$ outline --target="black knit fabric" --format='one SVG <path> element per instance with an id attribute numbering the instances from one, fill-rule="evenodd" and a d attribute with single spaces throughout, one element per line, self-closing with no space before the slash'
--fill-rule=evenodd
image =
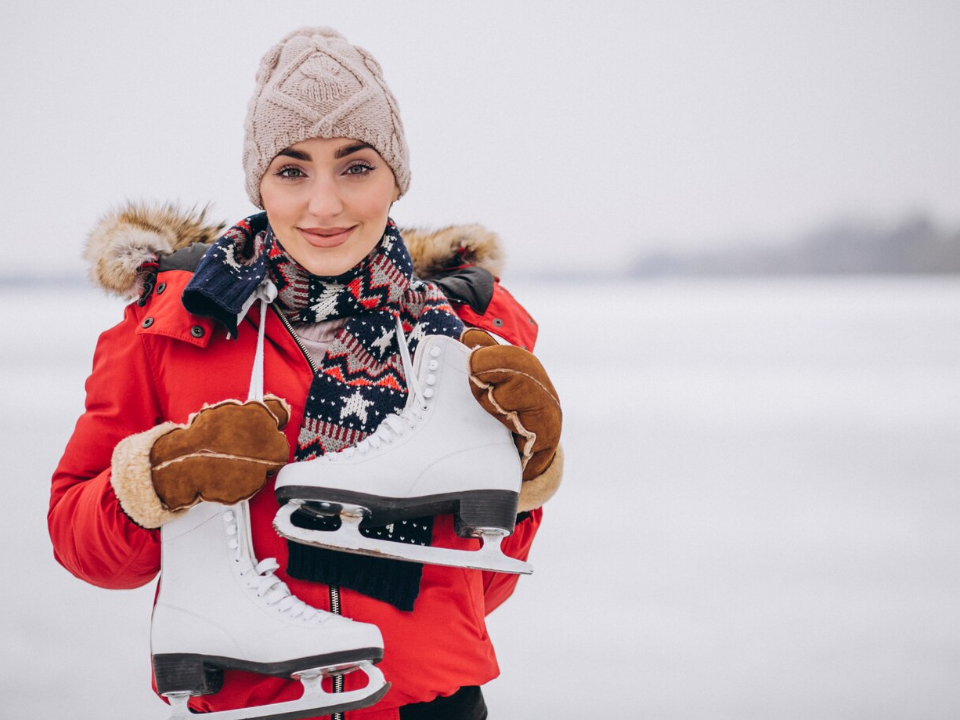
<path id="1" fill-rule="evenodd" d="M 423 568 L 421 564 L 360 555 L 356 555 L 288 542 L 289 555 L 286 573 L 295 578 L 355 590 L 405 611 L 412 611 L 419 592 Z M 387 527 L 361 527 L 362 534 L 378 539 L 429 546 L 432 533 L 433 517 L 398 521 Z M 322 516 L 298 510 L 291 517 L 291 522 L 298 527 L 320 531 L 335 531 L 340 525 L 340 516 Z"/>
<path id="2" fill-rule="evenodd" d="M 400 720 L 487 720 L 488 713 L 482 693 L 481 688 L 477 686 L 461 687 L 455 694 L 445 697 L 438 697 L 431 702 L 412 704 L 400 707 L 399 712 Z"/>

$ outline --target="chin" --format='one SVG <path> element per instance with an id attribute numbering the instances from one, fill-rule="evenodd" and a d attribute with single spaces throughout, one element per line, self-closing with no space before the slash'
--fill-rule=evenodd
<path id="1" fill-rule="evenodd" d="M 341 275 L 354 267 L 362 261 L 364 257 L 360 257 L 355 259 L 350 258 L 342 259 L 307 259 L 307 262 L 299 262 L 303 267 L 314 276 L 331 277 Z"/>
<path id="2" fill-rule="evenodd" d="M 278 239 L 290 256 L 312 275 L 324 277 L 333 277 L 343 274 L 358 265 L 376 246 L 380 238 L 380 234 L 371 242 L 364 238 L 353 238 L 343 245 L 333 248 L 320 248 L 312 246 L 304 242 L 292 232 L 288 238 L 290 242 L 284 242 L 284 238 L 278 235 Z M 353 242 L 360 239 L 363 242 Z"/>

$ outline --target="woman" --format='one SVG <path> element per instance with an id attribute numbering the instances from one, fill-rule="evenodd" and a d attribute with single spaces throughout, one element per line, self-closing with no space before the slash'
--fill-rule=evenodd
<path id="1" fill-rule="evenodd" d="M 57 559 L 76 576 L 101 587 L 130 588 L 147 584 L 164 567 L 153 630 L 155 684 L 191 695 L 190 708 L 205 712 L 290 702 L 301 693 L 284 663 L 250 665 L 197 663 L 194 687 L 179 678 L 200 630 L 190 625 L 199 613 L 221 612 L 229 645 L 263 630 L 253 653 L 274 642 L 276 653 L 313 632 L 320 639 L 342 634 L 346 665 L 377 659 L 391 689 L 377 704 L 348 717 L 486 717 L 479 687 L 499 673 L 483 618 L 512 593 L 516 575 L 369 558 L 284 541 L 271 527 L 278 508 L 272 477 L 283 465 L 329 455 L 368 439 L 387 416 L 403 413 L 408 397 L 402 354 L 429 336 L 459 337 L 465 325 L 487 329 L 514 346 L 471 340 L 483 346 L 470 355 L 471 389 L 481 407 L 513 431 L 524 472 L 516 525 L 502 546 L 507 555 L 524 560 L 561 473 L 559 404 L 548 378 L 531 354 L 536 324 L 495 280 L 499 252 L 496 239 L 478 226 L 401 236 L 388 213 L 410 184 L 407 149 L 397 105 L 374 58 L 329 28 L 307 28 L 291 33 L 262 58 L 246 122 L 244 165 L 249 199 L 266 212 L 243 220 L 211 244 L 221 229 L 171 208 L 129 208 L 104 220 L 91 236 L 87 252 L 96 282 L 108 290 L 139 297 L 119 325 L 101 335 L 87 387 L 87 405 L 54 476 L 48 521 Z M 197 539 L 207 532 L 225 536 L 230 563 L 239 563 L 247 542 L 246 569 L 223 571 L 283 616 L 284 629 L 249 628 L 259 620 L 230 618 L 222 586 L 203 596 L 220 566 L 204 554 L 220 541 Z M 473 551 L 476 541 L 458 536 L 452 515 L 442 514 L 363 530 L 392 541 Z M 296 524 L 326 533 L 337 519 L 301 510 Z M 365 686 L 361 672 L 343 677 L 348 694 Z M 185 592 L 189 613 L 163 594 Z M 328 621 L 327 611 L 353 619 Z"/>

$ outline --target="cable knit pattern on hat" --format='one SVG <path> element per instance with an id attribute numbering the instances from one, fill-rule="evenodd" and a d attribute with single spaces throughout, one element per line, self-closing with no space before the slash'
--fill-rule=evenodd
<path id="1" fill-rule="evenodd" d="M 256 206 L 262 207 L 259 186 L 266 169 L 280 151 L 306 139 L 343 137 L 359 140 L 373 146 L 392 170 L 401 194 L 406 194 L 410 181 L 409 156 L 397 102 L 384 81 L 381 66 L 366 50 L 351 44 L 333 28 L 301 28 L 289 34 L 263 56 L 257 73 L 255 90 L 249 105 L 246 122 L 243 161 L 248 196 Z"/>

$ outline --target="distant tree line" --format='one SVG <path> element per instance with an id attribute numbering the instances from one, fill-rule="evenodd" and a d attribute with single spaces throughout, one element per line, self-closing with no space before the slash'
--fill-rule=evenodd
<path id="1" fill-rule="evenodd" d="M 723 249 L 684 254 L 664 252 L 656 252 L 642 256 L 636 260 L 630 270 L 632 276 L 643 277 L 663 275 L 759 275 L 960 273 L 960 229 L 946 230 L 939 227 L 926 215 L 914 215 L 892 226 L 882 227 L 863 222 L 841 222 L 817 230 L 786 244 L 770 245 L 744 244 Z"/>

